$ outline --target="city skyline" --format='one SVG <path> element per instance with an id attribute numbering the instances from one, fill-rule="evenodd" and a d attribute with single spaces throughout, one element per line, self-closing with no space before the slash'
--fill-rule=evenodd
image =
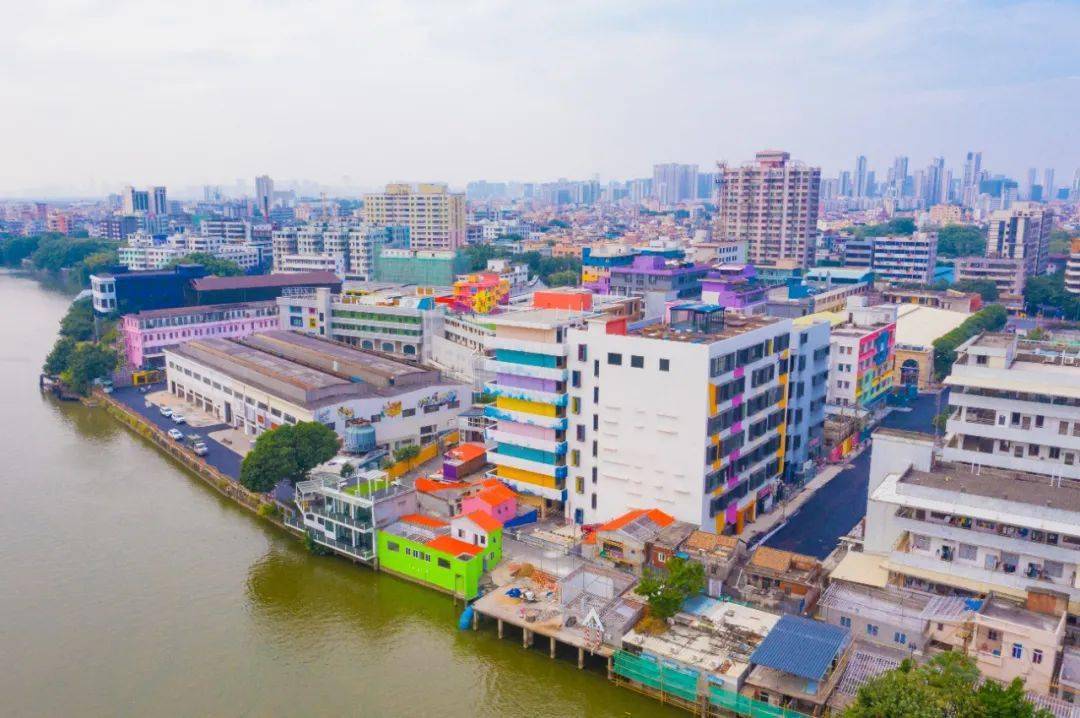
<path id="1" fill-rule="evenodd" d="M 19 110 L 0 119 L 6 170 L 0 178 L 0 196 L 82 195 L 105 186 L 230 184 L 235 177 L 296 177 L 369 189 L 397 180 L 439 180 L 457 188 L 474 179 L 544 181 L 560 177 L 618 179 L 649 176 L 653 164 L 679 161 L 711 172 L 716 161 L 743 162 L 762 149 L 783 150 L 833 177 L 863 154 L 880 179 L 896 155 L 910 156 L 913 168 L 941 155 L 958 170 L 968 150 L 984 151 L 983 167 L 1021 179 L 1029 167 L 1054 168 L 1061 184 L 1080 166 L 1080 150 L 1065 142 L 1080 106 L 1075 47 L 1068 32 L 1080 19 L 1080 8 L 1067 3 L 959 3 L 930 7 L 891 2 L 867 15 L 841 3 L 815 8 L 787 5 L 731 10 L 693 2 L 655 8 L 631 2 L 529 7 L 481 2 L 438 14 L 430 3 L 406 3 L 377 9 L 327 2 L 308 8 L 285 2 L 265 7 L 246 2 L 175 6 L 50 3 L 16 8 L 11 45 L 0 56 L 0 90 Z"/>

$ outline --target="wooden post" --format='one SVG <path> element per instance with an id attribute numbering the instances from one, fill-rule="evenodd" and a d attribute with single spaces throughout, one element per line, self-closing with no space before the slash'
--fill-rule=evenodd
<path id="1" fill-rule="evenodd" d="M 478 631 L 480 613 L 474 609 L 473 611 L 472 622 L 472 627 L 474 631 Z"/>
<path id="2" fill-rule="evenodd" d="M 553 660 L 556 656 L 556 640 L 554 636 L 550 636 L 549 639 L 550 643 L 549 656 Z"/>
<path id="3" fill-rule="evenodd" d="M 584 669 L 585 656 L 584 647 L 578 647 L 578 655 L 577 664 L 579 669 Z"/>
<path id="4" fill-rule="evenodd" d="M 608 679 L 612 681 L 614 677 L 613 664 L 613 656 L 609 656 L 607 661 L 607 665 Z"/>
<path id="5" fill-rule="evenodd" d="M 504 637 L 504 625 L 503 621 L 500 617 L 497 621 L 497 635 L 500 640 Z"/>
<path id="6" fill-rule="evenodd" d="M 523 628 L 523 633 L 522 644 L 523 648 L 527 648 L 529 644 L 529 631 L 527 628 Z"/>

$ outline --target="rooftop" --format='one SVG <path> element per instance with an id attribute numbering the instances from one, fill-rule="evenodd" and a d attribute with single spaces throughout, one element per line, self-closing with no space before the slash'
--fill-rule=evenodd
<path id="1" fill-rule="evenodd" d="M 273 299 L 263 301 L 209 304 L 159 309 L 144 310 L 127 315 L 140 320 L 146 320 L 222 311 L 230 311 L 250 309 L 276 309 L 276 303 Z"/>
<path id="2" fill-rule="evenodd" d="M 831 671 L 833 662 L 849 643 L 850 635 L 848 629 L 810 619 L 784 614 L 750 657 L 752 663 L 813 681 L 821 682 Z"/>
<path id="3" fill-rule="evenodd" d="M 900 344 L 928 348 L 932 346 L 933 341 L 959 326 L 971 315 L 966 313 L 934 308 L 915 304 L 899 304 L 896 326 L 896 342 Z"/>
<path id="4" fill-rule="evenodd" d="M 326 271 L 313 271 L 309 272 L 285 273 L 262 275 L 246 275 L 231 277 L 210 276 L 193 280 L 192 285 L 196 291 L 214 291 L 234 289 L 266 288 L 296 286 L 308 284 L 325 284 L 338 285 L 342 283 L 340 278 L 332 272 Z"/>
<path id="5" fill-rule="evenodd" d="M 1042 631 L 1053 632 L 1057 629 L 1061 622 L 1061 616 L 1054 616 L 1033 611 L 1020 604 L 995 597 L 991 597 L 985 601 L 979 615 Z"/>
<path id="6" fill-rule="evenodd" d="M 532 310 L 516 311 L 495 315 L 489 315 L 484 318 L 485 323 L 501 326 L 548 329 L 552 329 L 583 321 L 586 317 L 595 316 L 593 312 L 585 312 L 557 309 L 530 309 Z"/>
<path id="7" fill-rule="evenodd" d="M 650 325 L 631 332 L 630 335 L 654 339 L 692 343 L 710 343 L 738 336 L 747 332 L 766 327 L 779 322 L 778 318 L 761 315 L 747 316 L 724 312 L 724 308 L 717 305 L 691 304 L 672 306 L 672 312 L 684 311 L 703 317 L 707 315 L 717 315 L 715 319 L 708 320 L 695 318 L 694 322 L 676 322 Z"/>
<path id="8" fill-rule="evenodd" d="M 938 462 L 929 473 L 911 468 L 900 477 L 898 486 L 912 486 L 967 494 L 994 499 L 1080 512 L 1080 482 L 1064 479 L 1057 485 L 1052 485 L 1046 476 L 980 465 L 976 471 L 966 464 Z"/>

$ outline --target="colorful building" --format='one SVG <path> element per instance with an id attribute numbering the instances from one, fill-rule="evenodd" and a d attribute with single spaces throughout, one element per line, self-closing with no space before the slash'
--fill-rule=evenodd
<path id="1" fill-rule="evenodd" d="M 702 289 L 701 298 L 703 303 L 720 305 L 728 309 L 733 309 L 745 314 L 764 313 L 768 286 L 758 281 L 755 268 L 751 265 L 740 264 L 714 266 L 702 281 Z"/>
<path id="2" fill-rule="evenodd" d="M 476 512 L 485 514 L 504 524 L 516 517 L 517 502 L 515 494 L 497 480 L 490 480 L 485 482 L 483 489 L 477 493 L 464 499 L 463 504 L 463 513 L 468 514 Z"/>
<path id="3" fill-rule="evenodd" d="M 508 305 L 510 293 L 510 280 L 494 272 L 480 272 L 463 276 L 453 283 L 453 295 L 439 300 L 454 311 L 463 312 L 474 312 L 480 314 L 489 314 L 500 306 Z"/>
<path id="4" fill-rule="evenodd" d="M 600 293 L 605 294 L 610 292 L 610 277 L 612 268 L 628 266 L 632 263 L 637 252 L 631 248 L 621 245 L 610 245 L 594 248 L 585 247 L 581 250 L 582 266 L 582 287 Z"/>
<path id="5" fill-rule="evenodd" d="M 443 475 L 447 480 L 459 480 L 481 470 L 486 464 L 486 449 L 482 443 L 461 443 L 447 451 L 444 456 Z"/>
<path id="6" fill-rule="evenodd" d="M 119 325 L 126 365 L 132 368 L 164 367 L 164 348 L 202 337 L 238 338 L 247 336 L 258 331 L 273 329 L 278 325 L 278 306 L 272 301 L 199 306 L 149 310 L 123 316 Z"/>
<path id="7" fill-rule="evenodd" d="M 479 584 L 484 572 L 491 569 L 502 559 L 502 527 L 495 520 L 485 516 L 459 516 L 448 523 L 442 520 L 418 514 L 404 515 L 396 522 L 379 531 L 377 539 L 379 569 L 468 600 L 479 596 Z"/>
<path id="8" fill-rule="evenodd" d="M 828 403 L 842 407 L 871 408 L 882 400 L 893 386 L 897 311 L 894 305 L 865 306 L 865 297 L 855 297 L 849 300 L 846 322 L 833 328 L 830 337 L 830 359 Z"/>

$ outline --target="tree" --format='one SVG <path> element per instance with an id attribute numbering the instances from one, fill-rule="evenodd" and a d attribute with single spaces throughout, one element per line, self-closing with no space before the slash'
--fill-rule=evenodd
<path id="1" fill-rule="evenodd" d="M 117 359 L 116 353 L 106 348 L 90 342 L 78 343 L 71 353 L 68 360 L 67 368 L 61 372 L 61 378 L 72 390 L 84 395 L 88 390 L 91 383 L 96 379 L 107 378 L 116 367 Z"/>
<path id="2" fill-rule="evenodd" d="M 66 268 L 74 268 L 86 258 L 93 254 L 107 250 L 116 245 L 107 242 L 93 239 L 71 238 L 55 234 L 43 235 L 30 258 L 34 266 L 42 270 L 56 272 Z"/>
<path id="3" fill-rule="evenodd" d="M 1062 229 L 1058 229 L 1052 231 L 1049 237 L 1049 253 L 1054 254 L 1069 254 L 1071 249 L 1071 241 L 1075 238 L 1080 238 L 1079 234 Z"/>
<path id="4" fill-rule="evenodd" d="M 1007 312 L 1001 304 L 991 304 L 967 318 L 956 328 L 934 340 L 932 344 L 934 351 L 934 371 L 938 379 L 942 379 L 949 374 L 956 357 L 956 348 L 976 334 L 985 331 L 996 331 L 1005 326 L 1008 317 Z"/>
<path id="5" fill-rule="evenodd" d="M 265 492 L 270 491 L 284 479 L 296 484 L 314 467 L 327 461 L 335 456 L 338 450 L 338 438 L 333 430 L 319 422 L 300 422 L 294 425 L 284 425 L 266 431 L 259 435 L 252 450 L 246 455 L 241 465 L 240 483 L 252 491 Z"/>
<path id="6" fill-rule="evenodd" d="M 108 249 L 91 254 L 84 258 L 77 266 L 79 277 L 80 286 L 87 287 L 90 283 L 89 277 L 93 274 L 103 271 L 118 263 L 118 255 L 116 250 Z"/>
<path id="7" fill-rule="evenodd" d="M 647 570 L 635 591 L 647 598 L 651 616 L 663 620 L 674 616 L 680 609 L 686 599 L 701 592 L 705 586 L 704 569 L 700 563 L 673 556 L 666 564 L 666 575 L 655 573 Z"/>
<path id="8" fill-rule="evenodd" d="M 994 281 L 989 279 L 969 279 L 957 281 L 950 287 L 956 291 L 978 293 L 984 302 L 993 302 L 998 300 L 999 296 L 999 291 Z"/>
<path id="9" fill-rule="evenodd" d="M 342 465 L 340 471 L 340 475 L 344 478 L 349 478 L 354 475 L 356 470 L 353 464 L 347 462 Z"/>
<path id="10" fill-rule="evenodd" d="M 412 462 L 419 456 L 420 448 L 414 444 L 408 444 L 394 450 L 393 455 L 396 463 L 405 462 L 409 468 L 412 468 Z"/>
<path id="11" fill-rule="evenodd" d="M 938 257 L 947 257 L 981 256 L 985 253 L 986 239 L 982 230 L 976 226 L 951 224 L 938 229 Z"/>
<path id="12" fill-rule="evenodd" d="M 855 227 L 853 231 L 854 235 L 858 237 L 873 237 L 903 235 L 912 235 L 916 230 L 916 226 L 914 220 L 908 217 L 899 217 L 880 224 L 866 225 Z"/>
<path id="13" fill-rule="evenodd" d="M 243 270 L 236 262 L 219 258 L 211 254 L 203 252 L 195 252 L 169 261 L 167 267 L 174 267 L 181 264 L 202 264 L 209 274 L 216 276 L 238 276 L 243 274 Z"/>
<path id="14" fill-rule="evenodd" d="M 579 282 L 581 274 L 572 270 L 562 270 L 549 275 L 547 279 L 546 284 L 553 287 L 564 286 L 576 286 Z"/>
<path id="15" fill-rule="evenodd" d="M 844 718 L 1050 718 L 1051 713 L 1036 708 L 1026 699 L 1021 679 L 1016 679 L 1006 687 L 991 680 L 979 684 L 980 674 L 973 660 L 958 652 L 947 652 L 938 655 L 918 668 L 911 659 L 906 659 L 897 668 L 872 678 L 860 688 L 854 701 L 844 712 Z"/>
<path id="16" fill-rule="evenodd" d="M 1080 318 L 1080 295 L 1075 295 L 1067 291 L 1064 286 L 1064 272 L 1057 272 L 1049 275 L 1030 277 L 1026 280 L 1024 291 L 1025 308 L 1029 314 L 1059 314 L 1067 319 L 1074 320 Z"/>
<path id="17" fill-rule="evenodd" d="M 68 368 L 70 361 L 72 355 L 76 349 L 77 343 L 74 338 L 66 336 L 60 336 L 56 341 L 53 348 L 47 356 L 44 363 L 43 370 L 46 374 L 53 375 L 57 375 L 64 371 Z"/>
<path id="18" fill-rule="evenodd" d="M 36 236 L 29 237 L 12 237 L 3 239 L 0 243 L 0 265 L 11 267 L 20 266 L 23 260 L 30 257 L 39 245 L 40 237 Z"/>
<path id="19" fill-rule="evenodd" d="M 74 338 L 79 341 L 91 340 L 94 336 L 94 316 L 91 298 L 87 297 L 73 302 L 60 322 L 60 335 Z"/>
<path id="20" fill-rule="evenodd" d="M 1026 339 L 1034 341 L 1045 341 L 1050 339 L 1051 337 L 1050 333 L 1042 327 L 1036 327 L 1026 332 L 1025 337 Z"/>

